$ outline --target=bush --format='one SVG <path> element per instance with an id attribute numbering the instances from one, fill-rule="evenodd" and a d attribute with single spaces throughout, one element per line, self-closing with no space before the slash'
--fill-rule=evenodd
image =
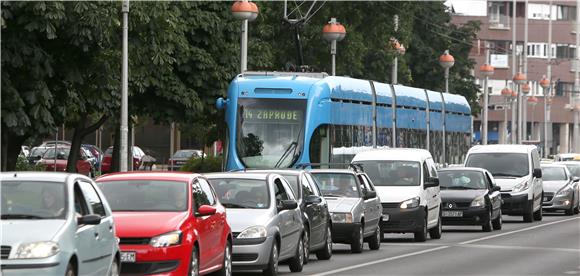
<path id="1" fill-rule="evenodd" d="M 185 165 L 182 166 L 181 171 L 200 173 L 214 172 L 218 172 L 222 171 L 222 157 L 207 157 L 205 158 L 193 158 L 187 161 Z"/>
<path id="2" fill-rule="evenodd" d="M 32 164 L 29 163 L 28 159 L 22 156 L 18 156 L 16 164 L 16 171 L 44 171 L 45 169 L 44 165 L 40 165 Z"/>

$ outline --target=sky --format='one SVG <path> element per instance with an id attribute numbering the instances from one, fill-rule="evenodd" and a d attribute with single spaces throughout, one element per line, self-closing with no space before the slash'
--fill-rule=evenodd
<path id="1" fill-rule="evenodd" d="M 456 13 L 465 15 L 470 16 L 487 16 L 486 0 L 446 0 L 445 5 L 454 7 Z"/>

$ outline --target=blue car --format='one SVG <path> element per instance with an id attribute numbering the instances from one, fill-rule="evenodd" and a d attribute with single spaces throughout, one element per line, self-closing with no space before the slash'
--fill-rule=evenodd
<path id="1" fill-rule="evenodd" d="M 110 207 L 99 189 L 91 179 L 83 175 L 49 172 L 8 172 L 0 174 L 1 204 L 1 274 L 5 276 L 14 275 L 118 275 L 120 270 L 118 241 L 115 236 L 115 229 Z"/>

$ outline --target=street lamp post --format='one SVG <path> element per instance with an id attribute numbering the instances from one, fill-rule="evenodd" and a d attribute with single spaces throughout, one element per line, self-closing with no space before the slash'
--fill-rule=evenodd
<path id="1" fill-rule="evenodd" d="M 505 123 L 504 130 L 504 137 L 505 141 L 504 141 L 507 145 L 508 141 L 508 107 L 512 108 L 511 107 L 512 101 L 512 90 L 507 87 L 501 90 L 501 94 L 505 99 L 506 103 L 506 107 L 504 109 L 504 125 Z"/>
<path id="2" fill-rule="evenodd" d="M 323 28 L 323 33 L 322 35 L 325 40 L 331 43 L 332 68 L 332 76 L 336 76 L 336 59 L 337 45 L 337 41 L 340 41 L 344 39 L 346 34 L 346 30 L 344 26 L 336 21 L 336 18 L 332 18 Z"/>
<path id="3" fill-rule="evenodd" d="M 122 4 L 122 15 L 123 19 L 122 34 L 122 88 L 121 107 L 120 142 L 120 153 L 119 172 L 126 172 L 128 169 L 128 24 L 129 2 L 128 0 L 124 0 Z"/>
<path id="4" fill-rule="evenodd" d="M 231 10 L 233 16 L 237 19 L 242 21 L 241 29 L 240 66 L 240 72 L 242 73 L 247 70 L 247 59 L 248 37 L 248 22 L 256 19 L 258 15 L 259 11 L 257 6 L 254 2 L 249 2 L 246 0 L 237 1 L 232 5 Z"/>
<path id="5" fill-rule="evenodd" d="M 493 75 L 494 67 L 486 63 L 480 66 L 480 73 L 484 76 L 483 101 L 482 131 L 481 136 L 483 145 L 487 145 L 488 141 L 488 107 L 489 105 L 488 100 L 489 96 L 488 95 L 488 80 L 489 76 Z"/>
<path id="6" fill-rule="evenodd" d="M 528 98 L 527 97 L 527 101 L 532 107 L 532 112 L 530 128 L 531 138 L 530 140 L 534 140 L 534 119 L 535 107 L 539 101 L 537 97 L 536 96 L 532 96 Z"/>
<path id="7" fill-rule="evenodd" d="M 522 116 L 522 112 L 521 101 L 518 101 L 518 112 L 517 116 L 518 120 L 518 124 L 516 132 L 517 132 L 517 142 L 515 143 L 521 143 L 522 141 L 522 134 L 523 136 L 522 129 L 522 121 L 521 123 Z M 523 73 L 519 72 L 513 77 L 513 82 L 517 85 L 518 93 L 518 95 L 521 95 L 521 87 L 525 82 L 526 84 L 526 77 Z"/>
<path id="8" fill-rule="evenodd" d="M 394 51 L 395 54 L 393 60 L 391 71 L 391 83 L 394 85 L 398 84 L 398 56 L 401 55 L 401 56 L 405 54 L 406 50 L 406 49 L 403 45 L 399 43 L 397 39 L 391 37 L 390 42 L 391 46 Z"/>
<path id="9" fill-rule="evenodd" d="M 544 116 L 543 131 L 544 157 L 547 158 L 549 153 L 548 142 L 548 107 L 547 109 L 548 103 L 548 89 L 550 85 L 550 80 L 543 76 L 543 77 L 539 82 L 539 83 L 543 90 L 544 100 Z"/>
<path id="10" fill-rule="evenodd" d="M 529 104 L 529 101 L 527 101 L 527 96 L 530 92 L 531 90 L 531 86 L 527 83 L 525 83 L 521 85 L 522 99 L 523 108 L 522 109 L 522 134 L 523 140 L 527 140 L 527 105 L 526 100 Z"/>
<path id="11" fill-rule="evenodd" d="M 445 92 L 449 94 L 449 70 L 454 64 L 454 57 L 449 54 L 449 50 L 445 50 L 444 54 L 439 57 L 439 63 L 445 70 L 444 79 L 445 77 Z M 443 105 L 443 111 L 442 109 L 443 119 L 443 124 L 442 147 L 442 163 L 446 165 L 446 136 L 445 132 L 446 130 L 445 109 L 445 105 Z"/>

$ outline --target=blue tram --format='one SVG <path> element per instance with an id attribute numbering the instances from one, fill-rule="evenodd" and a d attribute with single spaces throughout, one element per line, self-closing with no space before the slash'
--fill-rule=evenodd
<path id="1" fill-rule="evenodd" d="M 261 72 L 247 72 L 236 77 L 228 88 L 227 99 L 219 98 L 216 103 L 217 108 L 226 110 L 227 138 L 224 145 L 225 170 L 249 168 L 287 168 L 300 163 L 328 163 L 345 162 L 343 153 L 353 148 L 384 147 L 398 147 L 421 148 L 429 150 L 438 163 L 460 163 L 471 144 L 472 123 L 471 110 L 465 98 L 457 95 L 398 85 L 394 85 L 346 77 L 330 76 L 323 73 Z"/>

